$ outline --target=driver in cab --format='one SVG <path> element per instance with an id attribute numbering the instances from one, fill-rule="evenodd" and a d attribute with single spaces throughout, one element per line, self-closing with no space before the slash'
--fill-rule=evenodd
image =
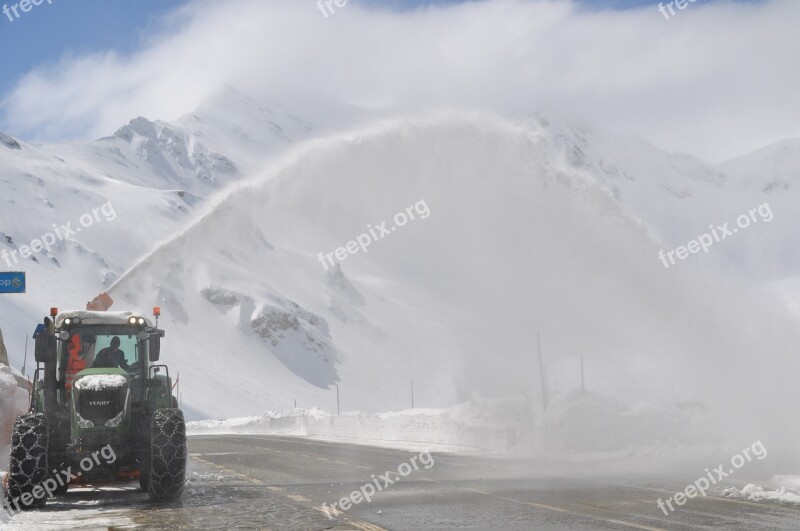
<path id="1" fill-rule="evenodd" d="M 115 336 L 112 339 L 109 347 L 102 349 L 97 355 L 93 363 L 93 368 L 119 368 L 129 372 L 133 369 L 127 362 L 123 351 L 119 347 L 121 342 L 119 338 Z"/>

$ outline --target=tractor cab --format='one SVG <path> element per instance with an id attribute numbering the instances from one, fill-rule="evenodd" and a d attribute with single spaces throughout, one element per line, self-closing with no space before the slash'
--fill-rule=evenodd
<path id="1" fill-rule="evenodd" d="M 59 390 L 63 387 L 63 393 L 58 397 L 60 402 L 68 402 L 72 394 L 73 382 L 86 370 L 90 370 L 121 369 L 128 381 L 133 408 L 140 408 L 147 395 L 146 382 L 162 370 L 151 374 L 150 369 L 158 361 L 160 353 L 160 341 L 165 331 L 157 329 L 145 316 L 129 312 L 94 312 L 80 311 L 59 313 L 55 318 L 55 332 L 57 339 L 57 357 L 56 378 Z"/>
<path id="2" fill-rule="evenodd" d="M 72 404 L 75 382 L 87 371 L 96 374 L 106 369 L 121 369 L 124 373 L 129 391 L 132 411 L 140 412 L 148 408 L 155 409 L 167 399 L 168 407 L 176 406 L 172 401 L 168 370 L 166 366 L 156 364 L 160 357 L 160 341 L 166 333 L 159 329 L 144 315 L 132 312 L 114 312 L 72 311 L 59 313 L 53 308 L 52 319 L 39 326 L 35 335 L 36 343 L 36 361 L 45 363 L 42 378 L 34 378 L 42 392 L 34 395 L 43 402 L 37 405 L 44 411 L 66 413 Z M 153 315 L 160 316 L 160 310 L 156 308 Z"/>

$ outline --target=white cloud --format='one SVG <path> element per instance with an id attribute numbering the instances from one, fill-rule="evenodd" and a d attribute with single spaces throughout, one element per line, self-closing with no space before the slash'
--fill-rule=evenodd
<path id="1" fill-rule="evenodd" d="M 689 152 L 713 160 L 738 155 L 779 139 L 800 135 L 798 122 L 800 70 L 794 68 L 800 37 L 795 27 L 800 11 L 800 2 L 775 0 L 759 4 L 692 4 L 667 22 L 653 5 L 632 11 L 584 11 L 574 2 L 502 0 L 429 8 L 408 12 L 368 9 L 352 1 L 325 19 L 313 1 L 232 0 L 225 2 L 198 0 L 174 14 L 170 30 L 151 38 L 140 51 L 125 57 L 112 53 L 63 58 L 58 65 L 30 71 L 3 101 L 2 129 L 24 138 L 46 140 L 105 136 L 137 115 L 170 120 L 192 109 L 224 84 L 273 100 L 311 103 L 327 99 L 359 103 L 382 103 L 406 111 L 440 106 L 480 108 L 505 113 L 542 110 L 605 130 L 639 134 L 663 148 Z"/>

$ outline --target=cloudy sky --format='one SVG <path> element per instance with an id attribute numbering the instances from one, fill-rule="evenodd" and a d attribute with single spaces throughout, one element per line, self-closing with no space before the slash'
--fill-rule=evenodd
<path id="1" fill-rule="evenodd" d="M 0 75 L 0 130 L 17 137 L 38 142 L 94 138 L 108 135 L 135 116 L 171 120 L 191 110 L 223 86 L 233 86 L 256 97 L 298 105 L 331 101 L 412 113 L 440 107 L 475 109 L 511 116 L 538 111 L 610 132 L 635 133 L 665 149 L 692 153 L 713 162 L 742 154 L 782 139 L 800 136 L 797 55 L 800 34 L 794 29 L 800 14 L 800 2 L 789 0 L 750 2 L 698 0 L 667 20 L 652 1 L 490 0 L 484 1 L 352 0 L 325 17 L 314 0 L 54 0 L 45 2 L 20 16 L 0 15 L 0 49 L 4 50 Z"/>

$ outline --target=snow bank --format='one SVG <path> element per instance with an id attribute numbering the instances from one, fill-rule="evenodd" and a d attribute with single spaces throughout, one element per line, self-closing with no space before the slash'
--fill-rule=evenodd
<path id="1" fill-rule="evenodd" d="M 8 454 L 7 449 L 3 447 L 9 444 L 11 429 L 16 416 L 23 413 L 28 409 L 29 397 L 27 391 L 19 387 L 15 375 L 20 375 L 14 369 L 4 364 L 0 363 L 0 449 L 3 449 L 0 455 L 0 471 L 6 467 Z"/>
<path id="2" fill-rule="evenodd" d="M 729 498 L 758 502 L 774 502 L 800 505 L 800 476 L 792 475 L 775 475 L 768 483 L 768 487 L 752 483 L 748 484 L 741 489 L 733 487 L 724 490 L 723 495 Z"/>
<path id="3" fill-rule="evenodd" d="M 522 396 L 499 399 L 486 399 L 474 394 L 469 402 L 447 409 L 418 409 L 377 414 L 351 413 L 332 415 L 316 409 L 308 410 L 297 409 L 282 413 L 268 412 L 261 416 L 226 420 L 207 420 L 188 423 L 189 434 L 238 433 L 290 435 L 362 444 L 412 449 L 427 448 L 442 451 L 534 454 L 554 457 L 620 454 L 629 455 L 662 450 L 680 441 L 681 445 L 706 442 L 695 428 L 703 414 L 699 407 L 677 406 L 670 410 L 641 407 L 635 408 L 598 394 L 573 392 L 556 397 L 547 412 L 540 412 L 538 402 Z"/>
<path id="4" fill-rule="evenodd" d="M 447 410 L 432 410 L 404 411 L 388 417 L 380 414 L 348 413 L 340 415 L 333 415 L 313 410 L 296 410 L 288 414 L 269 412 L 262 416 L 218 421 L 200 421 L 190 422 L 187 427 L 190 434 L 225 433 L 238 433 L 303 436 L 318 439 L 369 445 L 414 449 L 427 448 L 443 451 L 502 451 L 509 445 L 505 430 L 496 431 L 489 427 L 465 425 L 450 417 Z"/>
<path id="5" fill-rule="evenodd" d="M 794 488 L 781 487 L 775 490 L 767 490 L 760 486 L 753 484 L 749 484 L 741 489 L 733 487 L 725 489 L 724 496 L 736 499 L 742 499 L 755 502 L 762 501 L 767 501 L 796 504 L 800 504 L 800 489 Z"/>

